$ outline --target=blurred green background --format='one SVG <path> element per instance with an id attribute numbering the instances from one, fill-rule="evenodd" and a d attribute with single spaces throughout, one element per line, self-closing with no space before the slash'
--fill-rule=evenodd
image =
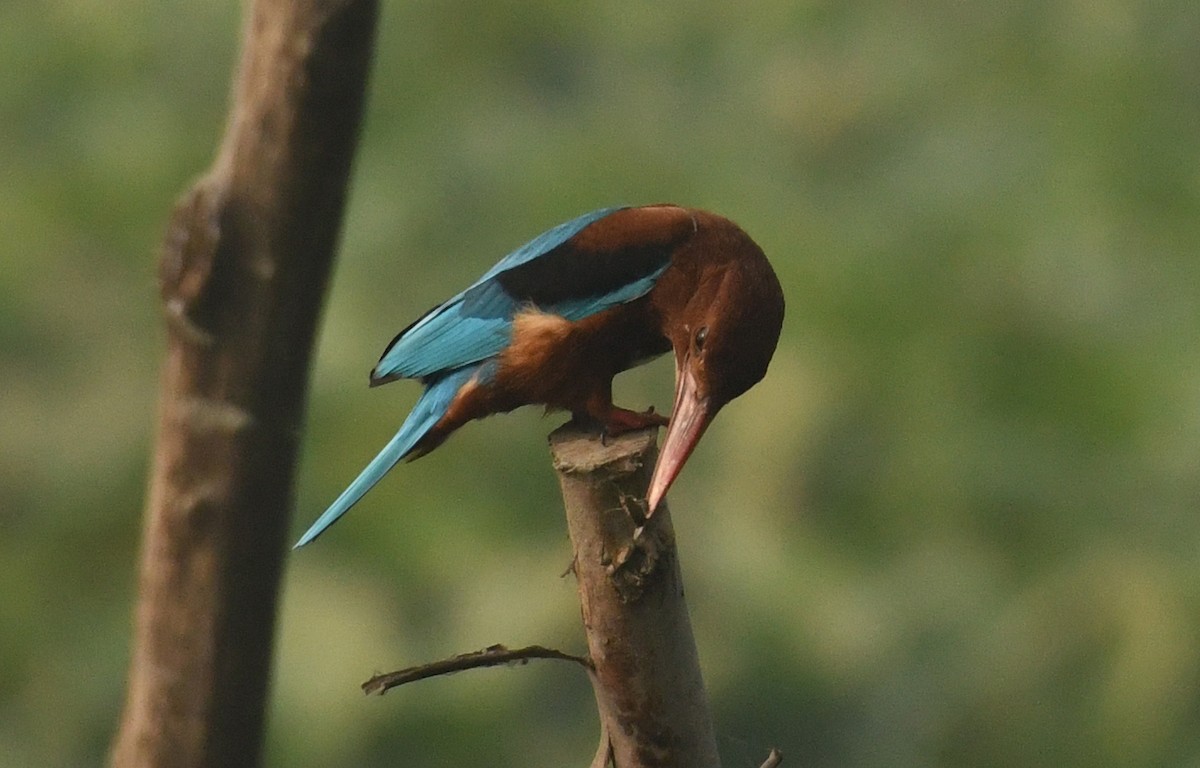
<path id="1" fill-rule="evenodd" d="M 543 228 L 603 204 L 672 201 L 712 209 L 739 221 L 773 258 L 789 301 L 783 340 L 766 381 L 724 411 L 671 494 L 688 594 L 726 766 L 755 767 L 775 745 L 797 766 L 1200 766 L 1200 6 L 1192 0 L 1000 2 L 436 2 L 386 3 L 341 253 L 323 320 L 293 526 L 298 535 L 389 437 L 417 395 L 411 383 L 368 391 L 365 374 L 397 330 Z M 0 417 L 5 441 L 0 456 L 0 766 L 89 766 L 102 762 L 122 703 L 142 501 L 163 338 L 154 277 L 157 246 L 173 199 L 206 167 L 221 132 L 241 28 L 239 4 L 12 0 L 0 5 Z M 472 425 L 431 457 L 399 469 L 315 546 L 289 557 L 265 762 L 270 766 L 583 766 L 597 736 L 591 691 L 576 669 L 554 664 L 468 673 L 365 699 L 357 686 L 370 674 L 500 642 L 583 649 L 564 524 L 544 437 L 561 419 L 530 410 Z M 669 406 L 672 368 L 662 361 L 617 380 L 620 402 Z"/>

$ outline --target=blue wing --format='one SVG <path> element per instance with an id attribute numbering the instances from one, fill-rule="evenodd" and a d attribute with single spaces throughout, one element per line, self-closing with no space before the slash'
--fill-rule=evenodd
<path id="1" fill-rule="evenodd" d="M 502 259 L 467 289 L 430 311 L 398 335 L 385 352 L 371 375 L 374 384 L 399 378 L 422 378 L 483 360 L 502 351 L 510 339 L 512 317 L 530 298 L 513 294 L 504 288 L 503 277 L 558 249 L 588 225 L 623 208 L 611 207 L 591 212 L 559 225 L 538 236 Z M 662 268 L 651 279 L 633 281 L 604 294 L 540 306 L 541 310 L 577 320 L 608 307 L 629 301 L 649 291 Z"/>
<path id="2" fill-rule="evenodd" d="M 614 206 L 596 210 L 579 216 L 569 221 L 562 223 L 539 235 L 503 258 L 483 275 L 471 288 L 503 272 L 526 263 L 547 253 L 568 240 L 590 224 L 629 206 Z"/>
<path id="3" fill-rule="evenodd" d="M 478 373 L 481 366 L 470 366 L 451 373 L 430 384 L 407 417 L 396 435 L 360 473 L 357 477 L 310 527 L 293 547 L 299 548 L 309 543 L 335 522 L 364 495 L 397 463 L 413 451 L 420 439 L 444 416 L 458 391 Z"/>

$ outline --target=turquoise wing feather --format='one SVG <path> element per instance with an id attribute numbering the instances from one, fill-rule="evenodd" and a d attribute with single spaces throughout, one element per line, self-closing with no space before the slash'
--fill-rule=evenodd
<path id="1" fill-rule="evenodd" d="M 510 340 L 512 316 L 520 309 L 521 300 L 506 293 L 496 278 L 549 253 L 579 233 L 584 227 L 622 208 L 612 207 L 591 212 L 559 225 L 538 236 L 503 258 L 468 288 L 427 313 L 398 335 L 384 353 L 372 374 L 372 382 L 379 383 L 399 378 L 421 378 L 481 361 L 502 351 Z M 607 302 L 594 303 L 590 311 L 585 311 L 585 302 L 571 308 L 576 316 L 567 319 L 579 319 L 603 307 L 630 300 L 624 296 L 629 291 L 622 291 Z M 556 311 L 555 307 L 540 307 L 545 311 Z"/>
<path id="2" fill-rule="evenodd" d="M 478 374 L 481 366 L 468 366 L 430 383 L 394 437 L 360 473 L 357 477 L 310 527 L 294 546 L 295 550 L 314 540 L 358 501 L 397 463 L 411 453 L 421 439 L 445 414 L 460 388 Z"/>

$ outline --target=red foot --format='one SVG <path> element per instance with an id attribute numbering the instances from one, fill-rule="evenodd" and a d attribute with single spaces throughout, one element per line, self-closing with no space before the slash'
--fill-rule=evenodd
<path id="1" fill-rule="evenodd" d="M 607 436 L 617 436 L 626 432 L 652 427 L 660 427 L 665 426 L 670 422 L 668 418 L 655 412 L 653 407 L 644 412 L 638 412 L 613 406 L 602 423 Z"/>

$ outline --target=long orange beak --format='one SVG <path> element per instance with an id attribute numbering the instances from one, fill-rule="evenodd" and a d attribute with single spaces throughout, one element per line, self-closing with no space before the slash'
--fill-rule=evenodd
<path id="1" fill-rule="evenodd" d="M 648 513 L 652 514 L 671 486 L 707 428 L 716 412 L 707 396 L 701 396 L 695 379 L 686 364 L 677 367 L 675 402 L 665 436 L 648 490 Z"/>

